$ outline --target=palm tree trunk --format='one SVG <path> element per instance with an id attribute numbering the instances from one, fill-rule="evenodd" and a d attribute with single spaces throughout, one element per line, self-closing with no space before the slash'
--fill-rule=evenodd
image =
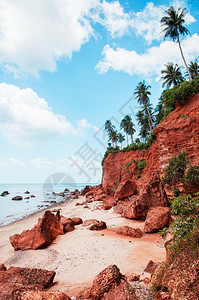
<path id="1" fill-rule="evenodd" d="M 153 122 L 152 121 L 149 110 L 146 102 L 145 105 L 148 117 L 148 120 L 150 131 L 152 131 Z"/>
<path id="2" fill-rule="evenodd" d="M 179 35 L 177 35 L 177 40 L 180 50 L 182 58 L 186 68 L 189 75 L 190 82 L 192 80 L 192 76 L 191 75 L 188 67 L 183 54 L 180 42 Z"/>
<path id="3" fill-rule="evenodd" d="M 131 133 L 131 142 L 133 145 L 133 135 Z"/>
<path id="4" fill-rule="evenodd" d="M 128 134 L 126 134 L 127 140 L 127 147 L 128 145 Z"/>

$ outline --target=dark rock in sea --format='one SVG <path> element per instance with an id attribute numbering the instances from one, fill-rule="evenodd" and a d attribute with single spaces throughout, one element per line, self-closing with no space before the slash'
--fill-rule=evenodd
<path id="1" fill-rule="evenodd" d="M 5 192 L 2 192 L 1 196 L 3 197 L 8 195 L 11 194 L 7 191 L 3 191 Z"/>
<path id="2" fill-rule="evenodd" d="M 29 191 L 27 191 L 23 193 L 27 194 L 31 194 L 30 193 Z"/>
<path id="3" fill-rule="evenodd" d="M 29 196 L 32 198 L 37 197 L 34 195 Z"/>
<path id="4" fill-rule="evenodd" d="M 16 196 L 12 198 L 12 200 L 19 201 L 23 199 L 23 197 L 21 196 Z"/>
<path id="5" fill-rule="evenodd" d="M 26 197 L 23 199 L 30 199 L 30 197 Z"/>
<path id="6" fill-rule="evenodd" d="M 70 192 L 68 188 L 65 188 L 64 193 L 66 193 Z"/>
<path id="7" fill-rule="evenodd" d="M 54 200 L 49 201 L 50 204 L 53 204 L 58 203 Z"/>

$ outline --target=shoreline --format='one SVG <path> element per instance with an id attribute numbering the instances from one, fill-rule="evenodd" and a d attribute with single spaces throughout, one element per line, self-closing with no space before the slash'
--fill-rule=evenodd
<path id="1" fill-rule="evenodd" d="M 124 275 L 135 273 L 141 274 L 150 260 L 157 262 L 165 260 L 165 249 L 157 245 L 160 238 L 159 234 L 146 234 L 141 238 L 134 238 L 117 234 L 114 230 L 118 227 L 127 225 L 136 228 L 143 229 L 144 222 L 122 218 L 121 216 L 113 212 L 113 209 L 107 210 L 103 210 L 96 209 L 102 202 L 94 202 L 88 203 L 88 209 L 81 206 L 75 206 L 77 202 L 85 201 L 85 196 L 80 196 L 79 198 L 54 204 L 46 209 L 40 210 L 22 219 L 1 227 L 0 236 L 0 260 L 8 269 L 10 266 L 36 268 L 56 271 L 54 285 L 49 289 L 52 291 L 60 291 L 64 292 L 70 296 L 76 296 L 83 289 L 90 286 L 95 276 L 109 265 L 116 264 Z M 81 225 L 75 226 L 75 230 L 59 236 L 55 239 L 49 247 L 43 249 L 20 251 L 14 251 L 9 241 L 9 236 L 32 228 L 37 222 L 39 217 L 43 215 L 44 211 L 56 209 L 60 207 L 62 216 L 69 217 L 81 217 L 84 221 L 90 219 L 95 219 L 106 222 L 107 229 L 100 231 L 91 231 Z"/>
<path id="2" fill-rule="evenodd" d="M 56 203 L 52 204 L 47 207 L 39 209 L 39 207 L 37 211 L 31 213 L 24 216 L 23 217 L 16 220 L 14 220 L 9 223 L 4 225 L 0 225 L 0 229 L 10 225 L 13 224 L 17 223 L 23 220 L 33 217 L 41 212 L 43 212 L 43 214 L 46 210 L 50 209 L 49 210 L 53 208 L 53 207 L 60 206 L 62 204 L 67 204 L 67 201 L 68 201 L 69 204 L 70 202 L 70 200 L 67 200 L 66 198 L 66 200 L 62 200 Z M 75 201 L 78 199 L 71 199 Z"/>

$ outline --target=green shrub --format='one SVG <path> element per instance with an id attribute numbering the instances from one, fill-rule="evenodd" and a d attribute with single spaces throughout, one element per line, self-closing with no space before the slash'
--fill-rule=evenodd
<path id="1" fill-rule="evenodd" d="M 188 170 L 186 174 L 183 179 L 184 183 L 189 186 L 193 186 L 194 185 L 199 186 L 199 165 L 197 166 L 191 166 Z"/>
<path id="2" fill-rule="evenodd" d="M 174 186 L 173 188 L 172 186 L 172 192 L 173 190 L 174 197 L 176 197 L 180 196 L 181 192 L 178 187 Z"/>
<path id="3" fill-rule="evenodd" d="M 184 151 L 182 151 L 182 152 L 175 156 L 169 159 L 169 163 L 166 169 L 165 173 L 163 177 L 163 182 L 168 184 L 170 183 L 174 185 L 174 186 L 183 178 L 185 171 L 187 165 L 189 161 L 188 157 Z"/>
<path id="4" fill-rule="evenodd" d="M 141 171 L 146 167 L 147 163 L 145 158 L 141 159 L 140 160 L 137 164 L 138 170 Z"/>
<path id="5" fill-rule="evenodd" d="M 131 161 L 130 161 L 120 168 L 121 171 L 124 167 L 129 167 L 133 161 L 132 159 Z"/>
<path id="6" fill-rule="evenodd" d="M 190 97 L 195 95 L 199 90 L 199 76 L 196 77 L 196 78 L 191 81 L 185 81 L 170 89 L 164 90 L 160 98 L 162 105 L 163 103 L 163 107 L 162 109 L 164 114 L 163 119 L 165 119 L 167 115 L 175 109 L 176 105 L 180 105 L 184 104 L 188 101 Z"/>
<path id="7" fill-rule="evenodd" d="M 192 251 L 199 248 L 199 236 L 198 232 L 199 216 L 199 193 L 193 194 L 193 196 L 189 194 L 185 196 L 181 196 L 174 198 L 171 205 L 172 213 L 175 217 L 175 219 L 171 225 L 171 229 L 163 229 L 165 230 L 159 233 L 164 236 L 170 232 L 173 236 L 173 242 L 170 247 L 171 255 L 171 259 L 175 257 L 176 254 L 180 251 L 187 245 L 192 248 Z"/>
<path id="8" fill-rule="evenodd" d="M 176 215 L 176 217 L 174 221 L 173 221 L 171 225 L 172 231 L 174 238 L 175 245 L 177 245 L 183 241 L 186 241 L 188 237 L 192 234 L 195 229 L 198 228 L 199 216 L 199 193 L 193 195 L 192 197 L 190 194 L 186 196 L 180 196 L 175 198 L 172 202 L 171 208 L 172 210 L 172 214 Z"/>

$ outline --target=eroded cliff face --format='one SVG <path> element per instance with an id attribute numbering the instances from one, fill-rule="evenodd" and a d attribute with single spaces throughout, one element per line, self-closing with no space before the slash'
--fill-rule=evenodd
<path id="1" fill-rule="evenodd" d="M 110 153 L 105 160 L 103 166 L 102 185 L 104 188 L 108 186 L 112 187 L 117 183 L 123 181 L 123 178 L 127 178 L 134 180 L 140 190 L 149 182 L 152 177 L 154 172 L 158 171 L 161 177 L 163 174 L 169 158 L 183 150 L 186 152 L 192 164 L 197 166 L 199 163 L 199 94 L 196 94 L 186 105 L 175 108 L 175 111 L 171 112 L 164 121 L 159 124 L 154 130 L 154 132 L 157 138 L 150 147 L 150 149 L 145 151 L 141 150 L 132 151 L 128 152 Z M 143 171 L 139 172 L 137 165 L 134 161 L 129 166 L 123 167 L 133 160 L 138 161 L 143 158 L 146 158 L 147 165 Z M 138 173 L 142 176 L 138 179 L 137 177 Z"/>

